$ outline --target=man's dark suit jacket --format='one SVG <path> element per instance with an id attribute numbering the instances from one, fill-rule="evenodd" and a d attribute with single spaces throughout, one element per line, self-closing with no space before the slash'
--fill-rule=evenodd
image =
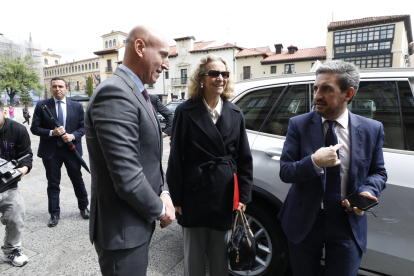
<path id="1" fill-rule="evenodd" d="M 41 136 L 38 151 L 38 157 L 48 160 L 53 157 L 57 146 L 57 141 L 62 138 L 58 136 L 49 136 L 50 130 L 52 130 L 56 127 L 44 109 L 42 105 L 45 104 L 51 112 L 55 119 L 57 120 L 56 108 L 53 96 L 52 98 L 38 102 L 35 108 L 31 128 L 31 132 L 35 135 Z M 67 109 L 66 124 L 65 128 L 66 132 L 75 136 L 74 144 L 79 153 L 82 155 L 82 148 L 81 137 L 85 134 L 84 127 L 84 112 L 83 107 L 80 103 L 66 99 Z"/>
<path id="2" fill-rule="evenodd" d="M 173 115 L 171 111 L 164 105 L 162 103 L 158 97 L 158 96 L 150 94 L 149 94 L 152 105 L 156 114 L 159 113 L 164 117 L 166 121 L 165 128 L 163 132 L 170 136 L 171 136 L 171 132 L 173 120 Z"/>
<path id="3" fill-rule="evenodd" d="M 314 223 L 320 208 L 325 188 L 326 178 L 326 173 L 319 176 L 315 170 L 310 156 L 324 145 L 324 136 L 321 116 L 314 112 L 290 118 L 289 126 L 280 161 L 280 179 L 287 183 L 292 183 L 290 190 L 278 216 L 282 223 L 282 227 L 289 240 L 296 244 L 302 241 L 309 232 Z M 351 149 L 347 190 L 347 194 L 358 194 L 365 190 L 378 198 L 385 187 L 387 176 L 385 168 L 382 148 L 384 140 L 383 126 L 380 122 L 353 114 L 349 111 L 349 120 Z M 347 212 L 353 233 L 362 251 L 366 252 L 367 236 L 367 216 L 358 216 L 353 212 Z"/>
<path id="4" fill-rule="evenodd" d="M 155 220 L 161 215 L 163 203 L 159 196 L 162 178 L 164 181 L 164 190 L 169 190 L 162 169 L 162 160 L 163 146 L 161 129 L 142 94 L 129 75 L 122 68 L 117 68 L 113 75 L 102 83 L 94 93 L 88 105 L 85 118 L 86 139 L 89 155 L 92 181 L 91 185 L 90 224 L 90 240 L 106 250 L 116 250 L 133 248 L 149 241 L 152 234 Z"/>

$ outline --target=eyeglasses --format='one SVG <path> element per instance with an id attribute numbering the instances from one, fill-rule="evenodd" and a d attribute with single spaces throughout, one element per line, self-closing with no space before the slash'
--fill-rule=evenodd
<path id="1" fill-rule="evenodd" d="M 217 78 L 221 74 L 224 79 L 230 78 L 229 77 L 229 71 L 220 71 L 222 72 L 215 70 L 211 70 L 209 71 L 204 73 L 204 74 L 202 75 L 207 76 L 207 75 L 213 78 Z"/>

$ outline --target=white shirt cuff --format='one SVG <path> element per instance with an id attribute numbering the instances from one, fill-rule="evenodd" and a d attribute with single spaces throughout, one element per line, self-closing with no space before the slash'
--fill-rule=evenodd
<path id="1" fill-rule="evenodd" d="M 318 175 L 320 175 L 324 174 L 324 172 L 323 168 L 318 167 L 315 163 L 313 159 L 313 155 L 312 154 L 311 158 L 314 168 Z"/>
<path id="2" fill-rule="evenodd" d="M 52 135 L 53 131 L 53 130 L 50 130 L 49 135 L 49 137 L 54 136 Z"/>
<path id="3" fill-rule="evenodd" d="M 163 206 L 162 211 L 160 215 L 157 217 L 162 217 L 165 213 L 165 206 L 163 202 Z"/>

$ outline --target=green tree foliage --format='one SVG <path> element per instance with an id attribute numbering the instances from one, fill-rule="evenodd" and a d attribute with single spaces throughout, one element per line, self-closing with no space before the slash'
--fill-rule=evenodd
<path id="1" fill-rule="evenodd" d="M 4 54 L 0 54 L 0 91 L 6 91 L 10 98 L 10 104 L 14 106 L 14 95 L 22 95 L 22 93 L 29 93 L 29 90 L 33 90 L 34 92 L 40 94 L 44 87 L 40 83 L 40 78 L 35 69 L 36 62 L 32 58 L 30 54 L 28 54 L 24 57 L 20 56 L 17 52 L 10 50 Z"/>
<path id="2" fill-rule="evenodd" d="M 30 95 L 29 91 L 26 91 L 26 90 L 20 93 L 20 101 L 22 101 L 25 106 L 28 105 L 30 105 L 30 102 L 33 100 Z"/>
<path id="3" fill-rule="evenodd" d="M 88 75 L 87 84 L 87 92 L 89 97 L 91 97 L 93 93 L 93 79 L 89 76 Z"/>

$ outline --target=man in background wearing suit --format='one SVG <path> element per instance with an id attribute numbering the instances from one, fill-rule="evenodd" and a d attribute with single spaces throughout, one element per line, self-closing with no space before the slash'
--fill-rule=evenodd
<path id="1" fill-rule="evenodd" d="M 67 82 L 62 77 L 54 77 L 51 81 L 51 86 L 53 97 L 49 99 L 38 102 L 34 111 L 31 132 L 35 135 L 40 136 L 40 141 L 38 151 L 38 157 L 42 158 L 45 169 L 48 182 L 48 210 L 51 217 L 48 223 L 48 227 L 55 227 L 58 223 L 60 216 L 59 196 L 60 192 L 61 168 L 64 162 L 69 177 L 72 183 L 77 198 L 81 216 L 85 219 L 89 219 L 88 198 L 81 172 L 81 165 L 65 144 L 71 141 L 82 156 L 82 146 L 81 139 L 84 134 L 84 113 L 83 106 L 79 103 L 66 99 L 68 88 Z M 44 109 L 42 104 L 46 105 L 54 117 L 62 127 L 57 128 Z"/>
<path id="2" fill-rule="evenodd" d="M 367 217 L 364 211 L 351 207 L 345 197 L 354 194 L 377 200 L 385 186 L 387 175 L 384 165 L 383 152 L 384 133 L 382 123 L 356 115 L 348 111 L 347 106 L 355 96 L 359 85 L 359 73 L 357 68 L 352 64 L 337 60 L 323 64 L 316 72 L 317 76 L 314 85 L 314 101 L 315 111 L 291 118 L 280 161 L 280 178 L 287 183 L 293 183 L 278 216 L 282 223 L 282 228 L 287 236 L 293 275 L 320 275 L 320 260 L 325 246 L 325 276 L 357 275 L 363 252 L 366 252 L 367 238 Z"/>
<path id="3" fill-rule="evenodd" d="M 168 187 L 162 167 L 163 142 L 160 125 L 144 84 L 153 84 L 164 70 L 169 68 L 169 48 L 167 40 L 158 32 L 146 26 L 137 26 L 128 33 L 123 64 L 119 66 L 111 77 L 104 81 L 94 93 L 88 106 L 85 119 L 86 138 L 90 159 L 92 181 L 91 200 L 90 241 L 95 244 L 102 275 L 146 275 L 149 243 L 155 228 L 155 220 L 160 220 L 161 227 L 167 227 L 175 218 L 175 211 L 168 191 Z"/>
<path id="4" fill-rule="evenodd" d="M 171 136 L 172 125 L 173 119 L 173 115 L 171 111 L 161 102 L 158 96 L 151 94 L 149 94 L 150 98 L 155 114 L 159 113 L 165 118 L 166 124 L 165 122 L 165 127 L 162 134 L 164 138 L 168 136 Z"/>

